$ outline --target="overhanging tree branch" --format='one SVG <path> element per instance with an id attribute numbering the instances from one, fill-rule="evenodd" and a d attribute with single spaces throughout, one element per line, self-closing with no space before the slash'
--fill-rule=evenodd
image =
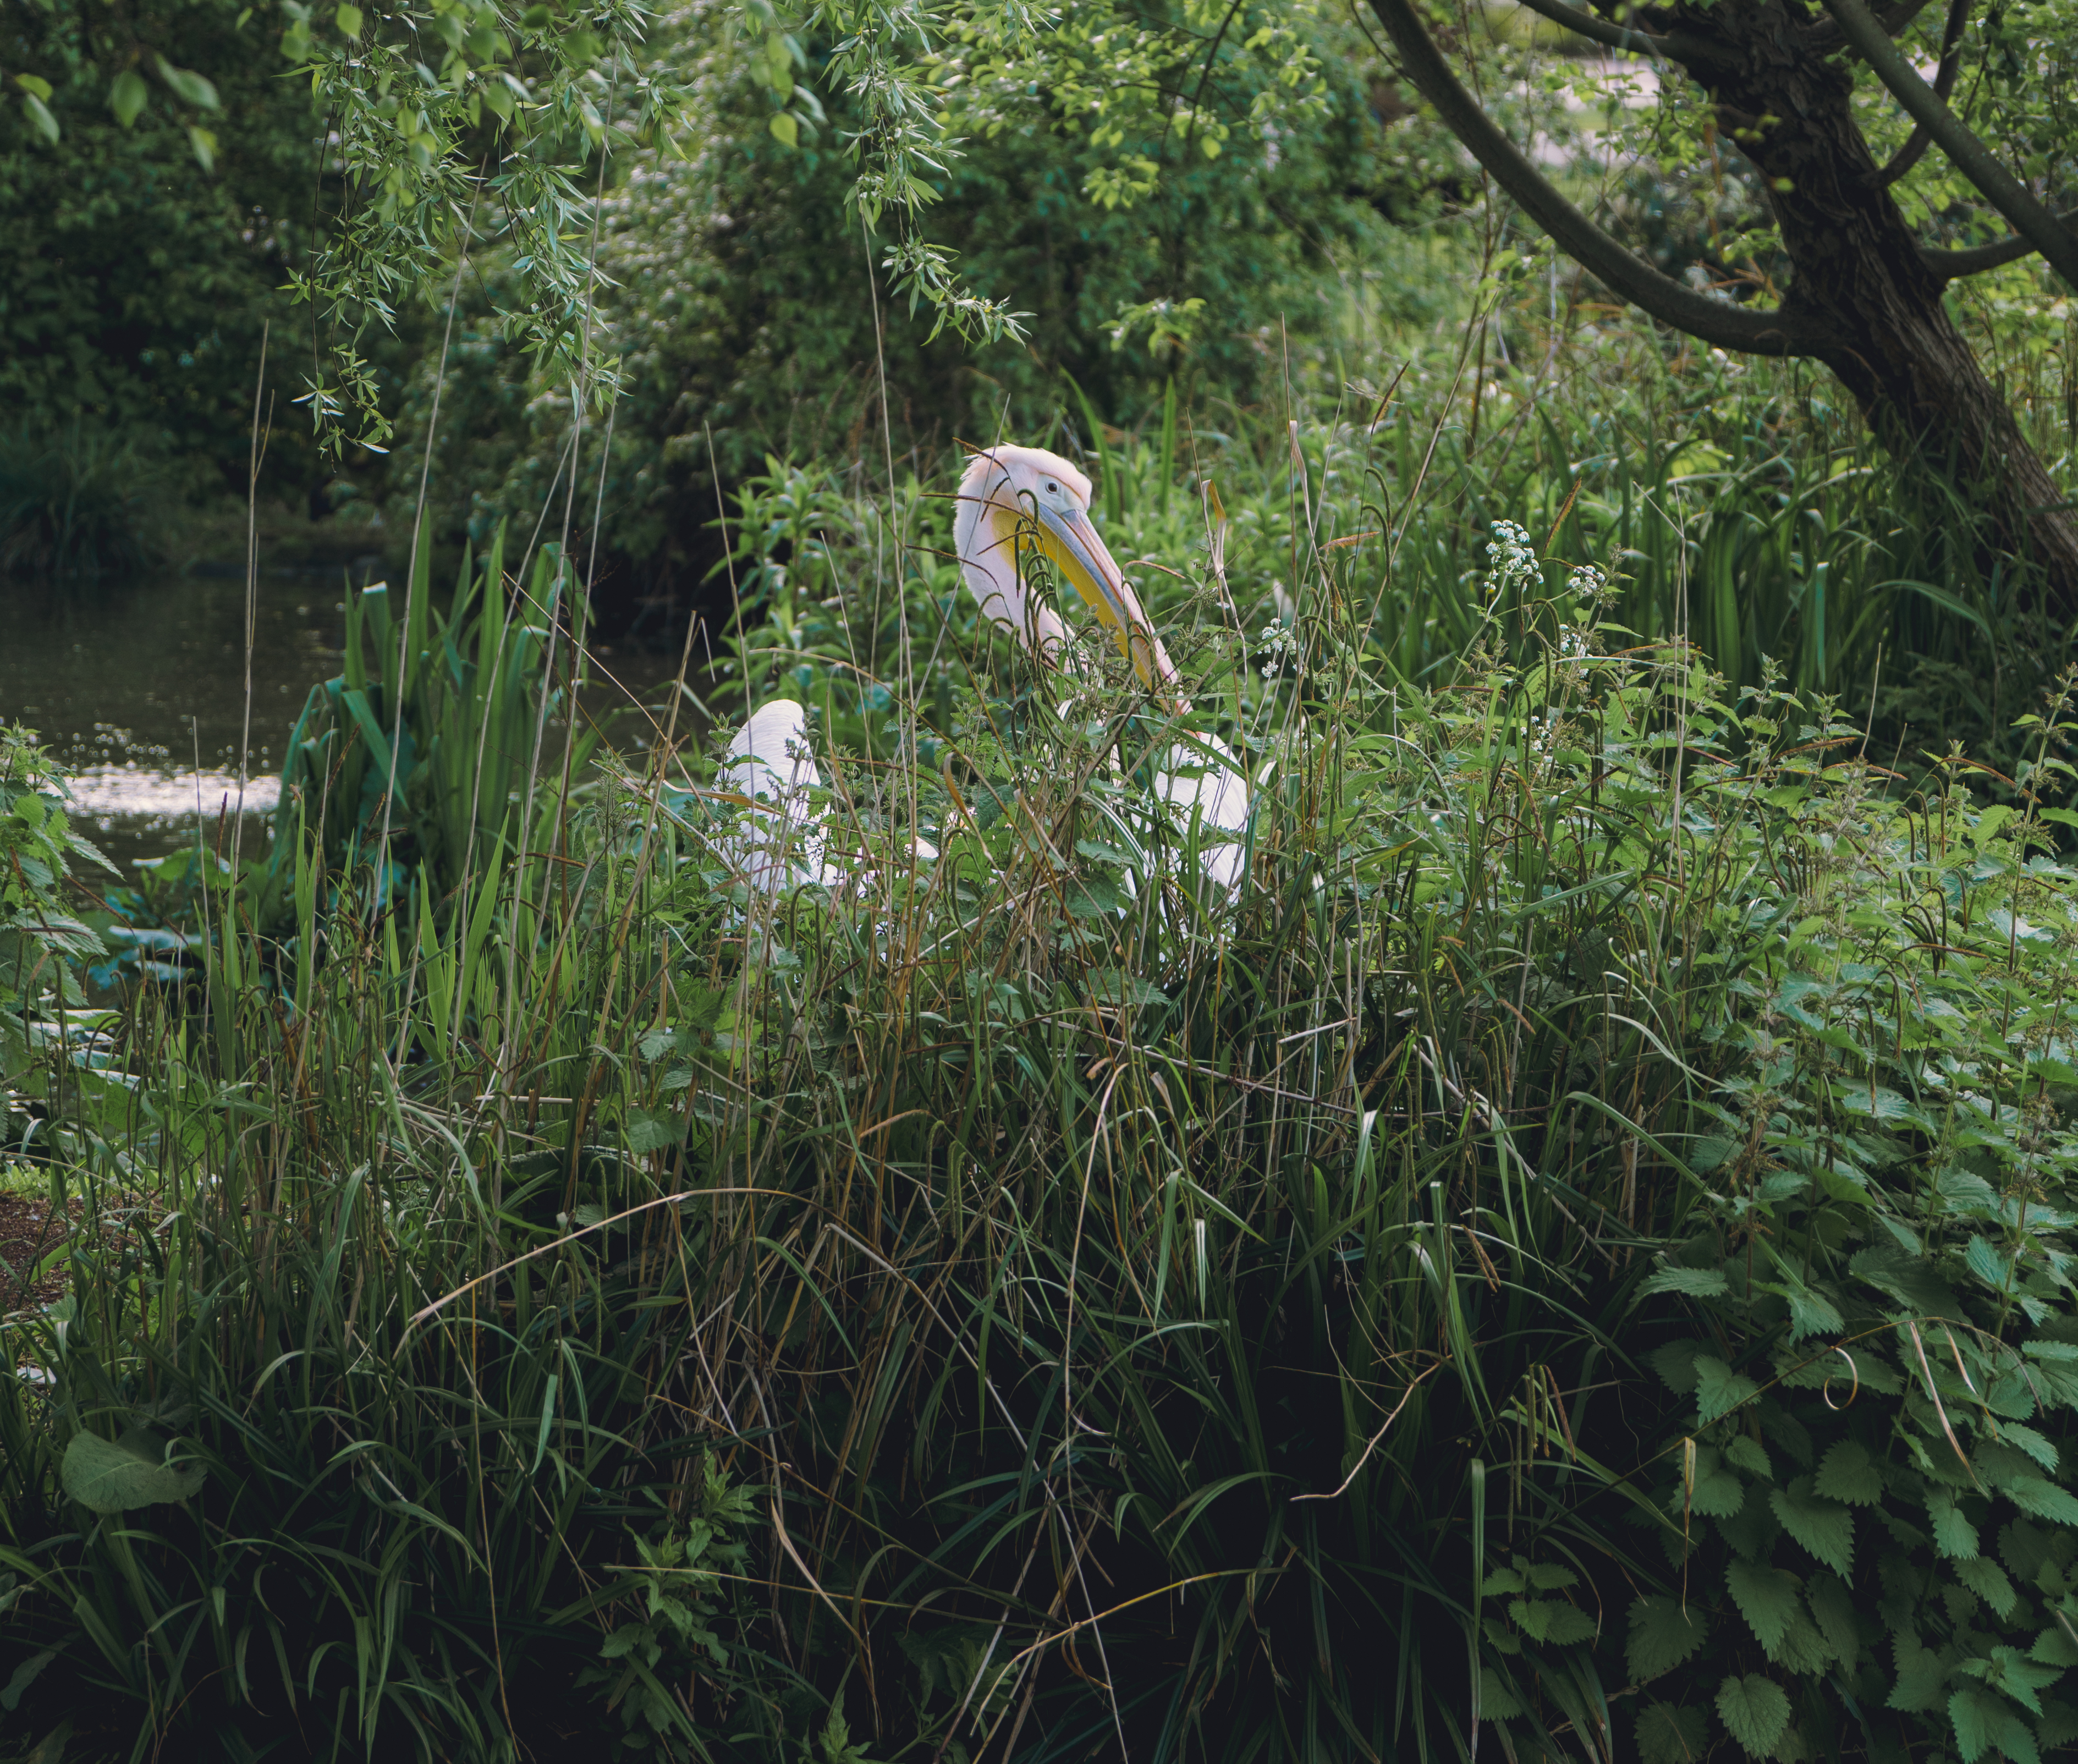
<path id="1" fill-rule="evenodd" d="M 2018 235 L 2013 235 L 1985 246 L 1956 250 L 1922 248 L 1918 255 L 1929 269 L 1944 281 L 1951 281 L 1995 269 L 2035 253 L 2036 248 L 2030 240 Z M 2078 207 L 2073 207 L 2058 218 L 2067 228 L 2078 227 Z"/>
<path id="2" fill-rule="evenodd" d="M 1545 18 L 1587 39 L 1621 51 L 1684 64 L 1699 64 L 1725 59 L 1723 52 L 1709 40 L 1684 31 L 1649 32 L 1607 21 L 1563 0 L 1521 0 L 1521 3 Z"/>
<path id="3" fill-rule="evenodd" d="M 1876 17 L 1881 30 L 1892 37 L 1901 35 L 1923 9 L 1928 0 L 1901 0 L 1901 3 L 1884 9 Z M 1830 19 L 1818 22 L 1805 31 L 1801 39 L 1805 47 L 1817 52 L 1838 46 L 1845 39 L 1838 23 Z"/>
<path id="4" fill-rule="evenodd" d="M 1445 123 L 1508 195 L 1563 249 L 1613 291 L 1654 318 L 1711 345 L 1760 355 L 1795 356 L 1816 353 L 1828 339 L 1819 327 L 1792 313 L 1749 311 L 1705 296 L 1642 262 L 1561 194 L 1501 131 L 1456 78 L 1408 0 L 1371 0 L 1372 9 L 1399 52 L 1403 72 Z"/>
<path id="5" fill-rule="evenodd" d="M 1824 0 L 1827 9 L 1851 44 L 1863 56 L 1880 80 L 1971 182 L 2074 288 L 2078 288 L 2078 238 L 2018 182 L 1917 73 L 1860 0 Z"/>
<path id="6" fill-rule="evenodd" d="M 1944 29 L 1941 56 L 1933 84 L 1933 90 L 1945 102 L 1950 96 L 1959 68 L 1961 39 L 1973 0 L 1952 0 Z M 1912 169 L 1931 143 L 1931 136 L 1923 125 L 1916 125 L 1907 142 L 1881 170 L 1878 181 L 1885 186 L 1895 182 Z"/>

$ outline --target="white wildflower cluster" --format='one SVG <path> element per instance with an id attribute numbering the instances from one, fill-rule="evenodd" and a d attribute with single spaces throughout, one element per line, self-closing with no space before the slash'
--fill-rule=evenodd
<path id="1" fill-rule="evenodd" d="M 1572 627 L 1561 624 L 1558 631 L 1558 657 L 1563 663 L 1587 660 L 1590 653 L 1588 641 L 1585 633 Z"/>
<path id="2" fill-rule="evenodd" d="M 1297 633 L 1281 621 L 1265 624 L 1258 636 L 1258 644 L 1265 653 L 1261 672 L 1266 680 L 1276 678 L 1281 672 L 1286 657 L 1296 656 L 1298 648 Z"/>
<path id="3" fill-rule="evenodd" d="M 1532 712 L 1529 719 L 1529 747 L 1532 755 L 1541 759 L 1549 757 L 1558 738 L 1559 731 L 1557 719 Z"/>
<path id="4" fill-rule="evenodd" d="M 1486 589 L 1488 602 L 1496 601 L 1510 586 L 1519 590 L 1538 584 L 1541 573 L 1527 531 L 1514 522 L 1501 519 L 1491 524 L 1492 540 L 1486 548 L 1489 565 Z"/>
<path id="5" fill-rule="evenodd" d="M 1598 609 L 1604 606 L 1614 597 L 1614 586 L 1605 573 L 1597 565 L 1587 565 L 1576 567 L 1569 573 L 1567 582 L 1568 593 L 1579 603 Z"/>

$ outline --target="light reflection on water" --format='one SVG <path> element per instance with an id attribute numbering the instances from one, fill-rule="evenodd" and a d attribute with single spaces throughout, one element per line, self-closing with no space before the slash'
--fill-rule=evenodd
<path id="1" fill-rule="evenodd" d="M 187 574 L 114 582 L 27 583 L 0 579 L 0 719 L 40 730 L 49 750 L 74 769 L 75 812 L 85 832 L 127 877 L 136 860 L 162 856 L 192 841 L 199 824 L 228 843 L 227 815 L 236 812 L 244 718 L 246 585 L 242 574 Z M 344 571 L 338 568 L 264 571 L 258 584 L 252 662 L 252 712 L 244 799 L 246 851 L 267 838 L 286 741 L 312 686 L 340 673 L 343 661 Z M 607 652 L 606 665 L 636 694 L 650 696 L 675 670 L 677 655 Z M 586 694 L 587 710 L 599 716 L 625 699 L 605 693 Z"/>

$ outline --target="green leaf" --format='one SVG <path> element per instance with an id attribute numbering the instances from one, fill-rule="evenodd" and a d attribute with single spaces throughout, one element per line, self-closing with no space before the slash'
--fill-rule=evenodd
<path id="1" fill-rule="evenodd" d="M 1596 1629 L 1592 1620 L 1571 1604 L 1558 1600 L 1515 1600 L 1510 1601 L 1508 1608 L 1509 1617 L 1525 1634 L 1537 1642 L 1563 1646 L 1592 1639 Z"/>
<path id="2" fill-rule="evenodd" d="M 1525 1706 L 1492 1666 L 1483 1666 L 1480 1677 L 1480 1716 L 1485 1720 L 1504 1720 L 1521 1716 L 1525 1711 Z"/>
<path id="3" fill-rule="evenodd" d="M 24 92 L 22 102 L 36 132 L 47 144 L 55 145 L 61 139 L 59 126 L 55 117 L 42 99 L 31 92 Z"/>
<path id="4" fill-rule="evenodd" d="M 202 1466 L 171 1467 L 164 1462 L 164 1443 L 141 1430 L 132 1429 L 118 1443 L 84 1431 L 75 1436 L 67 1448 L 61 1465 L 61 1481 L 66 1495 L 96 1513 L 113 1514 L 150 1505 L 187 1499 L 201 1487 L 205 1473 Z"/>
<path id="5" fill-rule="evenodd" d="M 1671 1292 L 1699 1299 L 1721 1297 L 1730 1291 L 1725 1278 L 1721 1271 L 1697 1270 L 1680 1266 L 1667 1266 L 1652 1274 L 1642 1289 L 1644 1295 Z"/>
<path id="6" fill-rule="evenodd" d="M 1687 1499 L 1690 1512 L 1712 1518 L 1731 1518 L 1738 1514 L 1744 1503 L 1745 1487 L 1738 1477 L 1720 1467 L 1701 1477 Z"/>
<path id="7" fill-rule="evenodd" d="M 154 54 L 154 65 L 161 79 L 175 94 L 184 102 L 200 108 L 213 111 L 219 109 L 219 102 L 214 85 L 202 74 L 173 66 L 162 54 Z"/>
<path id="8" fill-rule="evenodd" d="M 1964 1764 L 1973 1764 L 1989 1749 L 1996 1749 L 2014 1764 L 2040 1764 L 2038 1753 L 2030 1730 L 2008 1704 L 1988 1690 L 1975 1685 L 1963 1685 L 1951 1695 L 1948 1707 L 1959 1752 Z"/>
<path id="9" fill-rule="evenodd" d="M 1773 1481 L 1774 1474 L 1771 1460 L 1761 1443 L 1749 1435 L 1739 1434 L 1724 1448 L 1727 1461 L 1765 1480 Z"/>
<path id="10" fill-rule="evenodd" d="M 1844 1576 L 1851 1574 L 1854 1539 L 1853 1515 L 1847 1508 L 1813 1495 L 1810 1478 L 1799 1477 L 1785 1489 L 1773 1490 L 1769 1498 L 1772 1509 L 1790 1537 L 1815 1558 Z"/>
<path id="11" fill-rule="evenodd" d="M 1765 1651 L 1773 1658 L 1798 1610 L 1796 1577 L 1786 1570 L 1736 1559 L 1726 1569 L 1726 1582 L 1736 1604 Z"/>
<path id="12" fill-rule="evenodd" d="M 1697 1380 L 1696 1394 L 1700 1422 L 1705 1426 L 1758 1395 L 1759 1386 L 1752 1378 L 1735 1372 L 1721 1359 L 1699 1354 L 1694 1362 Z"/>
<path id="13" fill-rule="evenodd" d="M 684 1137 L 685 1126 L 667 1113 L 637 1110 L 630 1113 L 624 1129 L 624 1139 L 629 1150 L 638 1154 L 647 1154 L 681 1142 Z"/>
<path id="14" fill-rule="evenodd" d="M 2001 1483 L 2001 1491 L 2025 1512 L 2068 1526 L 2078 1526 L 2078 1499 L 2063 1489 L 2037 1476 L 2015 1475 L 2005 1478 Z"/>
<path id="15" fill-rule="evenodd" d="M 1667 1343 L 1653 1351 L 1646 1357 L 1665 1382 L 1678 1395 L 1688 1395 L 1697 1389 L 1696 1357 L 1703 1345 L 1695 1341 L 1684 1339 Z"/>
<path id="16" fill-rule="evenodd" d="M 1708 1745 L 1708 1719 L 1702 1711 L 1680 1708 L 1666 1703 L 1654 1703 L 1640 1712 L 1637 1736 L 1637 1751 L 1642 1764 L 1693 1764 L 1703 1757 Z"/>
<path id="17" fill-rule="evenodd" d="M 2017 1603 L 2017 1595 L 2004 1570 L 1989 1558 L 1980 1556 L 1955 1563 L 1958 1579 L 1984 1601 L 2001 1619 L 2005 1618 Z"/>
<path id="18" fill-rule="evenodd" d="M 24 92 L 47 102 L 53 94 L 53 89 L 48 81 L 34 73 L 24 72 L 15 75 L 16 85 Z M 27 802 L 33 800 L 41 807 L 41 799 L 32 795 L 23 799 L 17 806 L 17 812 L 22 812 Z M 30 822 L 33 825 L 42 819 L 39 812 Z"/>
<path id="19" fill-rule="evenodd" d="M 186 131 L 191 149 L 198 162 L 206 173 L 213 171 L 217 142 L 213 132 L 197 126 L 190 126 Z"/>
<path id="20" fill-rule="evenodd" d="M 767 127 L 773 136 L 790 149 L 798 147 L 799 127 L 796 119 L 789 112 L 781 111 L 771 115 Z"/>
<path id="21" fill-rule="evenodd" d="M 1732 1737 L 1754 1757 L 1765 1756 L 1774 1748 L 1789 1724 L 1790 1704 L 1781 1687 L 1760 1674 L 1725 1678 L 1716 1698 L 1717 1710 Z"/>
<path id="22" fill-rule="evenodd" d="M 1882 1482 L 1867 1450 L 1857 1442 L 1843 1439 L 1830 1448 L 1822 1459 L 1814 1484 L 1817 1493 L 1831 1499 L 1862 1506 L 1875 1505 L 1881 1499 Z"/>
<path id="23" fill-rule="evenodd" d="M 121 127 L 130 128 L 148 101 L 148 87 L 141 76 L 133 69 L 126 69 L 112 81 L 108 100 L 111 109 Z"/>
<path id="24" fill-rule="evenodd" d="M 1632 1680 L 1641 1684 L 1659 1677 L 1688 1661 L 1701 1646 L 1708 1636 L 1709 1623 L 1699 1604 L 1692 1602 L 1684 1611 L 1680 1600 L 1661 1594 L 1638 1599 L 1631 1608 L 1626 1658 Z"/>
<path id="25" fill-rule="evenodd" d="M 32 1655 L 16 1668 L 10 1676 L 4 1690 L 0 1690 L 0 1711 L 13 1712 L 34 1680 L 56 1657 L 56 1652 L 48 1650 Z"/>
<path id="26" fill-rule="evenodd" d="M 1941 1704 L 1941 1693 L 1947 1676 L 1947 1664 L 1940 1655 L 1922 1645 L 1909 1633 L 1900 1633 L 1895 1636 L 1894 1651 L 1897 1681 L 1888 1700 L 1888 1708 L 1904 1712 L 1923 1712 L 1938 1708 Z"/>
<path id="27" fill-rule="evenodd" d="M 363 18 L 361 6 L 349 3 L 341 3 L 336 9 L 335 23 L 340 33 L 349 40 L 358 40 L 361 33 Z"/>
<path id="28" fill-rule="evenodd" d="M 1979 1553 L 1980 1542 L 1977 1529 L 1962 1512 L 1954 1494 L 1937 1486 L 1928 1487 L 1926 1496 L 1935 1548 L 1941 1555 L 1953 1559 L 1975 1558 Z"/>
<path id="29" fill-rule="evenodd" d="M 1852 1594 L 1841 1579 L 1831 1574 L 1821 1574 L 1811 1577 L 1805 1588 L 1806 1600 L 1828 1645 L 1847 1670 L 1853 1671 L 1862 1646 Z"/>

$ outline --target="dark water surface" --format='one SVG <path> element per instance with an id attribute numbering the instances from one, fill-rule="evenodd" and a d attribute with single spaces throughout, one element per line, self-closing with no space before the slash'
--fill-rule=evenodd
<path id="1" fill-rule="evenodd" d="M 236 803 L 245 699 L 247 585 L 242 575 L 189 573 L 111 582 L 0 583 L 0 718 L 40 730 L 48 749 L 75 772 L 76 811 L 92 837 L 126 874 L 135 860 L 161 856 L 185 844 Z M 283 749 L 310 688 L 341 671 L 346 572 L 331 568 L 264 570 L 258 580 L 252 648 L 251 727 L 244 803 L 249 814 L 272 811 Z M 601 651 L 599 663 L 637 698 L 651 701 L 676 672 L 677 654 L 627 649 Z M 611 715 L 630 699 L 603 682 L 585 697 L 587 714 L 603 719 L 617 745 L 640 744 L 640 719 Z M 265 837 L 255 820 L 244 838 Z"/>

